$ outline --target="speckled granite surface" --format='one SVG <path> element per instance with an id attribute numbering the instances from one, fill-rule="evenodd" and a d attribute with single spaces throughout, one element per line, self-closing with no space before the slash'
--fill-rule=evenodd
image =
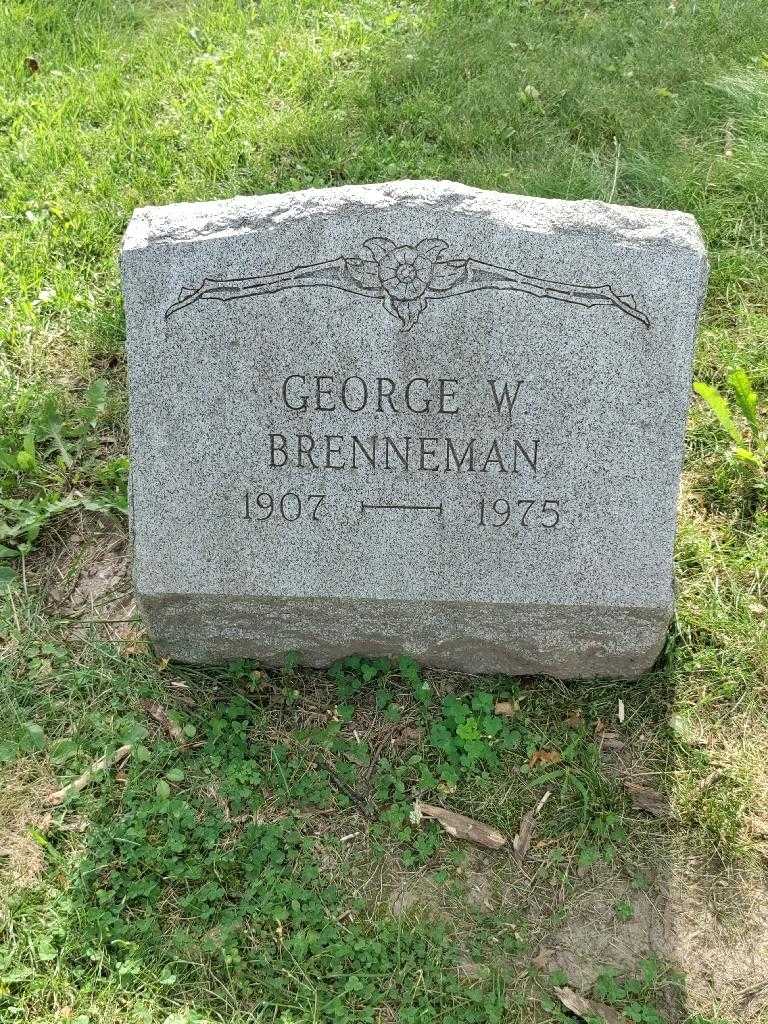
<path id="1" fill-rule="evenodd" d="M 651 665 L 662 645 L 673 604 L 672 544 L 696 323 L 706 284 L 706 258 L 697 225 L 685 214 L 510 196 L 443 182 L 401 182 L 136 210 L 121 253 L 128 333 L 134 575 L 139 600 L 160 651 L 195 661 L 248 656 L 278 662 L 287 649 L 320 666 L 344 654 L 407 651 L 428 662 L 473 671 L 544 672 L 559 676 L 636 675 Z"/>

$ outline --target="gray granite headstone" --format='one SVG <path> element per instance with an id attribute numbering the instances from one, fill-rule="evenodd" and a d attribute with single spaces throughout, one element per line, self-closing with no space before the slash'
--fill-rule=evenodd
<path id="1" fill-rule="evenodd" d="M 560 677 L 636 675 L 652 665 L 663 644 L 673 606 L 673 539 L 695 333 L 708 270 L 703 241 L 694 219 L 682 213 L 511 196 L 444 182 L 404 182 L 138 209 L 127 230 L 121 256 L 127 321 L 131 446 L 131 511 L 136 591 L 158 651 L 189 662 L 251 657 L 274 663 L 295 649 L 306 664 L 321 666 L 349 653 L 377 655 L 406 652 L 431 664 L 474 672 L 545 673 Z"/>

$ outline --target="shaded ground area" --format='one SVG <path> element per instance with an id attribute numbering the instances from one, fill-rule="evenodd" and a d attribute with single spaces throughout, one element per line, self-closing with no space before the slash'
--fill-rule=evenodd
<path id="1" fill-rule="evenodd" d="M 5 1007 L 10 1019 L 44 1019 L 47 1011 L 117 1021 L 129 978 L 142 979 L 142 998 L 131 997 L 129 1020 L 248 1020 L 521 1020 L 562 1020 L 561 986 L 650 1022 L 764 1020 L 768 991 L 766 896 L 758 807 L 736 801 L 722 766 L 706 728 L 681 742 L 685 711 L 662 673 L 640 684 L 572 684 L 423 673 L 412 663 L 351 661 L 326 674 L 292 667 L 268 674 L 246 663 L 206 671 L 154 661 L 131 613 L 124 532 L 100 517 L 71 520 L 57 542 L 28 565 L 28 583 L 43 603 L 29 622 L 6 621 L 5 661 L 12 686 L 34 684 L 34 720 L 14 725 L 0 754 L 13 758 L 14 780 L 3 796 L 2 869 L 6 895 Z M 496 852 L 452 839 L 433 822 L 411 823 L 416 797 L 468 814 L 499 829 L 510 841 Z M 85 772 L 98 753 L 132 742 L 130 758 L 111 771 L 100 771 L 60 806 L 47 806 L 51 792 Z M 713 795 L 729 818 L 717 838 L 708 819 Z M 536 808 L 526 850 L 513 843 Z M 702 760 L 693 798 L 689 756 Z"/>

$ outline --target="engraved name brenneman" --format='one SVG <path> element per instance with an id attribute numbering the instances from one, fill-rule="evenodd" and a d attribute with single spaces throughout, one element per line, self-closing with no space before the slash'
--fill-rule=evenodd
<path id="1" fill-rule="evenodd" d="M 288 466 L 308 470 L 336 470 L 369 468 L 373 470 L 423 472 L 536 473 L 539 458 L 540 440 L 523 441 L 513 437 L 500 436 L 489 438 L 424 435 L 412 432 L 395 435 L 351 431 L 345 434 L 336 433 L 270 432 L 267 441 L 268 466 L 272 469 Z M 377 415 L 429 416 L 432 422 L 438 417 L 450 418 L 461 414 L 463 398 L 460 378 L 416 376 L 400 383 L 387 375 L 369 379 L 356 375 L 341 378 L 331 374 L 305 374 L 293 373 L 283 380 L 280 392 L 280 402 L 289 412 L 329 413 L 370 418 Z M 486 395 L 491 410 L 511 428 L 514 409 L 526 381 L 488 378 Z"/>
<path id="2" fill-rule="evenodd" d="M 420 434 L 416 429 L 401 434 L 354 432 L 355 417 L 364 417 L 368 425 L 378 415 L 407 417 L 409 423 L 422 416 L 428 416 L 432 425 L 442 417 L 445 423 L 465 411 L 466 389 L 459 378 L 412 376 L 402 382 L 386 375 L 368 379 L 359 375 L 292 373 L 283 378 L 276 403 L 289 414 L 309 413 L 317 423 L 319 414 L 329 414 L 335 421 L 350 419 L 352 426 L 348 433 L 271 431 L 265 437 L 260 462 L 265 469 L 278 470 L 285 468 L 314 471 L 369 470 L 395 473 L 487 473 L 529 479 L 537 473 L 541 452 L 541 438 L 522 439 L 510 436 L 516 404 L 526 387 L 526 380 L 485 379 L 480 401 L 501 432 L 489 437 Z M 561 521 L 560 499 L 516 494 L 512 497 L 493 494 L 479 498 L 470 514 L 475 525 L 499 529 L 508 526 L 555 528 Z M 245 491 L 243 513 L 245 520 L 267 523 L 319 522 L 329 510 L 327 494 L 279 490 Z M 446 512 L 445 503 L 396 500 L 377 502 L 359 498 L 359 513 L 412 513 L 432 515 L 441 523 Z"/>

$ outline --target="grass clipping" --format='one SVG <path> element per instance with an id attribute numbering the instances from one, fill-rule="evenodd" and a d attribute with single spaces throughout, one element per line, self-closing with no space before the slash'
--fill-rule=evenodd
<path id="1" fill-rule="evenodd" d="M 103 756 L 93 763 L 87 771 L 66 786 L 48 795 L 43 801 L 46 806 L 56 806 L 64 802 L 69 796 L 79 792 L 87 786 L 97 774 L 110 768 L 119 765 L 131 752 L 133 745 L 129 743 L 118 748 L 114 753 Z"/>

